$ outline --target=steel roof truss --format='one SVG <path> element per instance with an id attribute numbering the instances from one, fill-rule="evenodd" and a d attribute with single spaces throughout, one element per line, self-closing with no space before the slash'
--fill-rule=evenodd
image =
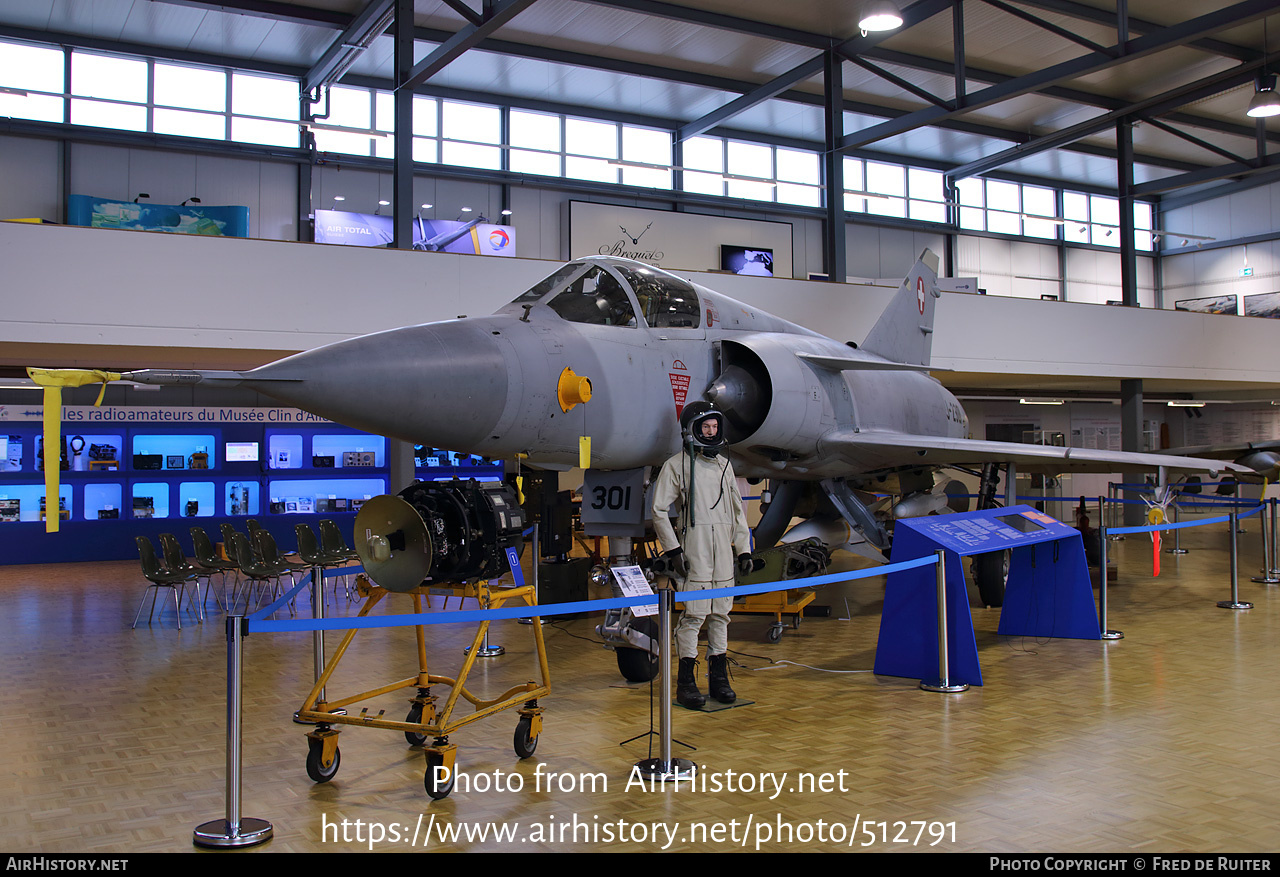
<path id="1" fill-rule="evenodd" d="M 1246 162 L 1246 159 L 1231 152 L 1180 130 L 1157 119 L 1143 115 L 1142 121 L 1160 130 L 1170 134 L 1234 162 Z"/>
<path id="2" fill-rule="evenodd" d="M 490 34 L 505 24 L 532 4 L 536 0 L 504 0 L 487 9 L 487 17 L 482 25 L 468 25 L 456 33 L 415 66 L 406 81 L 397 85 L 397 90 L 406 88 L 411 90 L 422 84 L 458 57 L 481 42 Z"/>
<path id="3" fill-rule="evenodd" d="M 953 169 L 952 175 L 957 179 L 983 174 L 1010 162 L 1050 149 L 1065 146 L 1075 141 L 1110 128 L 1123 117 L 1133 115 L 1160 115 L 1169 110 L 1213 95 L 1253 79 L 1255 69 L 1262 65 L 1263 59 L 1256 60 L 1191 83 L 1099 117 L 1042 137 Z"/>
<path id="4" fill-rule="evenodd" d="M 1201 35 L 1240 25 L 1264 16 L 1275 9 L 1274 0 L 1245 0 L 1228 8 L 1173 25 L 1158 32 L 1128 41 L 1122 46 L 1114 46 L 1104 51 L 1081 56 L 982 90 L 969 96 L 964 107 L 954 109 L 926 108 L 842 138 L 840 150 L 845 151 L 937 123 L 958 114 L 1046 88 L 1066 80 L 1085 76 L 1131 60 L 1185 44 Z"/>
<path id="5" fill-rule="evenodd" d="M 355 60 L 368 46 L 371 42 L 385 30 L 393 16 L 393 0 L 371 0 L 365 7 L 327 48 L 318 61 L 312 66 L 303 79 L 303 92 L 310 92 L 338 81 Z"/>
<path id="6" fill-rule="evenodd" d="M 818 54 L 778 77 L 748 92 L 697 120 L 681 126 L 676 133 L 676 140 L 682 141 L 699 135 L 715 127 L 724 121 L 758 104 L 778 96 L 795 85 L 814 76 L 823 71 L 824 65 L 824 55 Z"/>
<path id="7" fill-rule="evenodd" d="M 483 16 L 471 8 L 462 0 L 443 0 L 446 4 L 465 19 L 471 24 L 478 27 L 483 24 L 484 20 Z"/>
<path id="8" fill-rule="evenodd" d="M 988 4 L 1008 14 L 1019 18 L 1069 41 L 1074 42 L 1088 49 L 1092 52 L 1114 54 L 1116 49 L 1104 47 L 1066 29 L 1060 27 L 1031 14 L 998 0 L 982 0 Z"/>

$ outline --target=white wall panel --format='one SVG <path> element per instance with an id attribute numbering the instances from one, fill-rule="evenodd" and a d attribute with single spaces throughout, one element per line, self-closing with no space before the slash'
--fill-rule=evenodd
<path id="1" fill-rule="evenodd" d="M 67 147 L 70 151 L 70 178 L 67 190 L 69 194 L 83 194 L 119 200 L 132 200 L 138 193 L 149 190 L 133 188 L 133 182 L 130 178 L 130 150 L 126 148 L 94 144 L 67 143 Z"/>
<path id="2" fill-rule="evenodd" d="M 57 141 L 20 137 L 0 137 L 0 218 L 40 218 L 55 222 L 61 220 L 65 205 L 59 204 L 61 161 Z"/>
<path id="3" fill-rule="evenodd" d="M 400 325 L 491 312 L 556 267 L 554 262 L 224 238 L 212 238 L 0 222 L 0 261 L 11 289 L 58 289 L 59 295 L 11 297 L 0 317 L 0 343 L 13 342 L 161 347 L 186 348 L 296 350 Z M 944 293 L 938 304 L 933 362 L 937 367 L 969 372 L 1208 380 L 1280 383 L 1280 359 L 1274 355 L 1280 325 L 1273 321 L 1067 303 L 1047 304 L 1015 298 Z M 719 291 L 842 340 L 862 340 L 893 292 L 879 287 L 679 272 Z M 1046 313 L 1052 313 L 1052 331 L 1028 331 L 1046 324 Z"/>
<path id="4" fill-rule="evenodd" d="M 208 200 L 197 190 L 197 156 L 193 154 L 132 149 L 127 151 L 130 198 L 144 192 L 149 195 L 147 203 L 164 204 L 178 204 L 193 196 L 201 197 L 203 203 L 221 205 L 225 202 L 212 199 Z M 255 166 L 251 174 L 252 179 L 243 184 L 244 188 L 252 188 L 255 203 L 257 199 L 257 175 Z M 242 168 L 236 176 L 241 177 L 250 176 L 248 168 Z M 84 195 L 103 196 L 98 192 L 76 192 Z"/>
<path id="5" fill-rule="evenodd" d="M 944 245 L 942 235 L 930 232 L 883 227 L 861 223 L 846 223 L 847 276 L 852 278 L 875 279 L 895 278 L 913 263 L 923 249 L 930 248 L 941 255 Z M 821 223 L 816 221 L 814 227 L 818 236 L 819 255 L 821 251 Z M 808 270 L 818 271 L 816 267 Z"/>
<path id="6" fill-rule="evenodd" d="M 1280 241 L 1265 241 L 1260 243 L 1218 249 L 1197 251 L 1164 257 L 1163 263 L 1165 278 L 1165 307 L 1173 308 L 1179 300 L 1219 296 L 1236 295 L 1240 313 L 1244 312 L 1243 296 L 1280 291 Z M 1239 276 L 1246 264 L 1253 271 L 1250 277 Z"/>
<path id="7" fill-rule="evenodd" d="M 299 170 L 298 165 L 258 162 L 261 184 L 256 221 L 252 207 L 250 214 L 251 236 L 268 239 L 295 241 L 300 237 L 298 210 L 298 190 Z M 203 183 L 203 163 L 200 167 Z"/>

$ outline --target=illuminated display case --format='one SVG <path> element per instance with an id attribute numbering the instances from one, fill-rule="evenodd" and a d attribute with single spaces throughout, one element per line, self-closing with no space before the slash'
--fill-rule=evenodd
<path id="1" fill-rule="evenodd" d="M 283 547 L 295 545 L 294 525 L 332 517 L 349 538 L 354 516 L 366 499 L 400 488 L 391 482 L 387 439 L 324 421 L 302 425 L 219 421 L 215 409 L 198 409 L 171 424 L 123 422 L 141 409 L 121 409 L 121 423 L 105 417 L 89 425 L 86 414 L 64 423 L 59 479 L 60 534 L 45 534 L 44 471 L 37 455 L 42 443 L 40 420 L 11 421 L 0 427 L 0 563 L 34 563 L 67 560 L 137 559 L 136 537 L 173 533 L 188 547 L 190 526 L 202 526 L 217 543 L 222 522 L 243 531 L 250 517 L 272 532 Z M 420 446 L 415 449 L 416 478 L 430 480 L 456 477 L 501 480 L 503 464 Z"/>

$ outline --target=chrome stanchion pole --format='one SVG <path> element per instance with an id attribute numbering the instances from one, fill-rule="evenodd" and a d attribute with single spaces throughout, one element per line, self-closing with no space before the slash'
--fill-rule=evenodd
<path id="1" fill-rule="evenodd" d="M 1216 604 L 1221 608 L 1234 609 L 1253 609 L 1253 604 L 1249 602 L 1243 602 L 1239 600 L 1238 583 L 1238 555 L 1237 550 L 1238 536 L 1238 520 L 1237 513 L 1233 511 L 1229 513 L 1231 597 L 1230 601 L 1220 601 Z"/>
<path id="2" fill-rule="evenodd" d="M 1120 512 L 1122 507 L 1118 501 L 1121 492 L 1114 482 L 1108 482 L 1108 505 L 1110 528 L 1114 528 L 1116 524 L 1116 517 Z M 1112 541 L 1124 541 L 1124 534 L 1117 534 L 1110 537 Z"/>
<path id="3" fill-rule="evenodd" d="M 939 675 L 937 681 L 921 680 L 919 687 L 923 690 L 942 693 L 956 693 L 968 690 L 970 684 L 962 682 L 953 683 L 949 680 L 948 621 L 946 594 L 945 550 L 939 549 L 935 551 L 936 563 L 937 612 L 938 634 Z"/>
<path id="4" fill-rule="evenodd" d="M 696 773 L 696 766 L 689 760 L 672 757 L 672 697 L 671 674 L 671 644 L 672 640 L 671 615 L 674 591 L 669 586 L 657 590 L 659 614 L 659 665 L 660 687 L 659 721 L 660 735 L 660 757 L 641 760 L 635 767 L 645 778 L 661 782 L 692 780 Z"/>
<path id="5" fill-rule="evenodd" d="M 534 591 L 535 597 L 539 603 L 543 602 L 539 589 L 540 546 L 539 535 L 539 524 L 535 522 L 532 526 L 532 536 L 531 540 L 532 548 L 531 557 L 532 579 L 531 583 Z M 549 623 L 551 619 L 540 617 L 536 619 L 530 618 L 518 618 L 518 624 L 528 625 L 537 624 L 541 625 Z"/>
<path id="6" fill-rule="evenodd" d="M 226 619 L 228 648 L 226 778 L 225 799 L 226 803 L 225 818 L 203 823 L 194 829 L 192 842 L 198 846 L 224 848 L 257 845 L 273 837 L 273 825 L 265 820 L 240 816 L 242 737 L 241 733 L 242 703 L 244 616 L 234 615 Z"/>
<path id="7" fill-rule="evenodd" d="M 1109 580 L 1108 567 L 1109 563 L 1108 538 L 1108 528 L 1103 527 L 1099 538 L 1100 554 L 1099 621 L 1100 625 L 1100 638 L 1107 640 L 1122 639 L 1124 635 L 1120 631 L 1108 629 L 1108 588 Z"/>
<path id="8" fill-rule="evenodd" d="M 505 648 L 500 645 L 490 645 L 489 640 L 489 631 L 487 626 L 486 628 L 482 644 L 477 650 L 476 656 L 483 658 L 502 656 L 505 652 Z M 486 597 L 481 607 L 486 610 L 490 608 L 489 601 Z M 463 653 L 469 653 L 471 647 L 465 647 Z"/>
<path id="9" fill-rule="evenodd" d="M 1280 577 L 1277 577 L 1274 560 L 1275 534 L 1274 499 L 1262 501 L 1270 506 L 1271 516 L 1269 523 L 1266 515 L 1259 512 L 1260 529 L 1262 540 L 1264 561 L 1260 576 L 1255 576 L 1250 579 L 1255 583 L 1274 584 L 1280 584 Z"/>
<path id="10" fill-rule="evenodd" d="M 314 618 L 321 621 L 325 618 L 323 583 L 323 566 L 313 566 L 311 573 L 310 591 Z M 326 656 L 323 629 L 313 630 L 313 658 L 314 680 L 318 681 L 323 673 L 326 661 Z M 326 700 L 325 689 L 321 687 L 316 704 L 316 709 L 324 712 Z M 294 723 L 299 724 L 314 725 L 318 722 L 299 718 L 299 712 L 294 712 Z M 344 707 L 327 711 L 335 715 L 347 715 Z"/>
<path id="11" fill-rule="evenodd" d="M 1277 557 L 1276 550 L 1276 505 L 1280 504 L 1280 500 L 1272 496 L 1267 502 L 1271 507 L 1271 568 L 1268 568 L 1267 575 L 1273 579 L 1280 580 L 1280 562 L 1280 557 Z"/>
<path id="12" fill-rule="evenodd" d="M 1188 553 L 1188 549 L 1182 549 L 1180 545 L 1180 528 L 1174 528 L 1175 543 L 1173 548 L 1166 551 L 1169 553 L 1179 555 Z M 1173 524 L 1179 523 L 1180 516 L 1178 502 L 1179 495 L 1174 497 L 1172 504 L 1173 518 Z"/>

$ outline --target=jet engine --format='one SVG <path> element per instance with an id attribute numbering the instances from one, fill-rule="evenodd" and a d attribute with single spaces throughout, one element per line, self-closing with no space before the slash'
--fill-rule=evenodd
<path id="1" fill-rule="evenodd" d="M 720 343 L 721 370 L 704 395 L 726 415 L 731 445 L 750 440 L 753 450 L 767 454 L 769 450 L 796 447 L 798 437 L 820 435 L 825 396 L 822 380 L 800 362 L 796 355 L 803 343 L 792 337 L 785 346 L 775 338 L 760 335 Z"/>
<path id="2" fill-rule="evenodd" d="M 395 496 L 377 496 L 364 504 L 355 520 L 354 547 L 371 579 L 383 588 L 398 592 L 411 590 L 430 578 L 437 581 L 459 582 L 498 578 L 508 570 L 507 548 L 521 549 L 524 515 L 513 489 L 504 483 L 455 480 L 438 482 L 416 482 Z"/>

